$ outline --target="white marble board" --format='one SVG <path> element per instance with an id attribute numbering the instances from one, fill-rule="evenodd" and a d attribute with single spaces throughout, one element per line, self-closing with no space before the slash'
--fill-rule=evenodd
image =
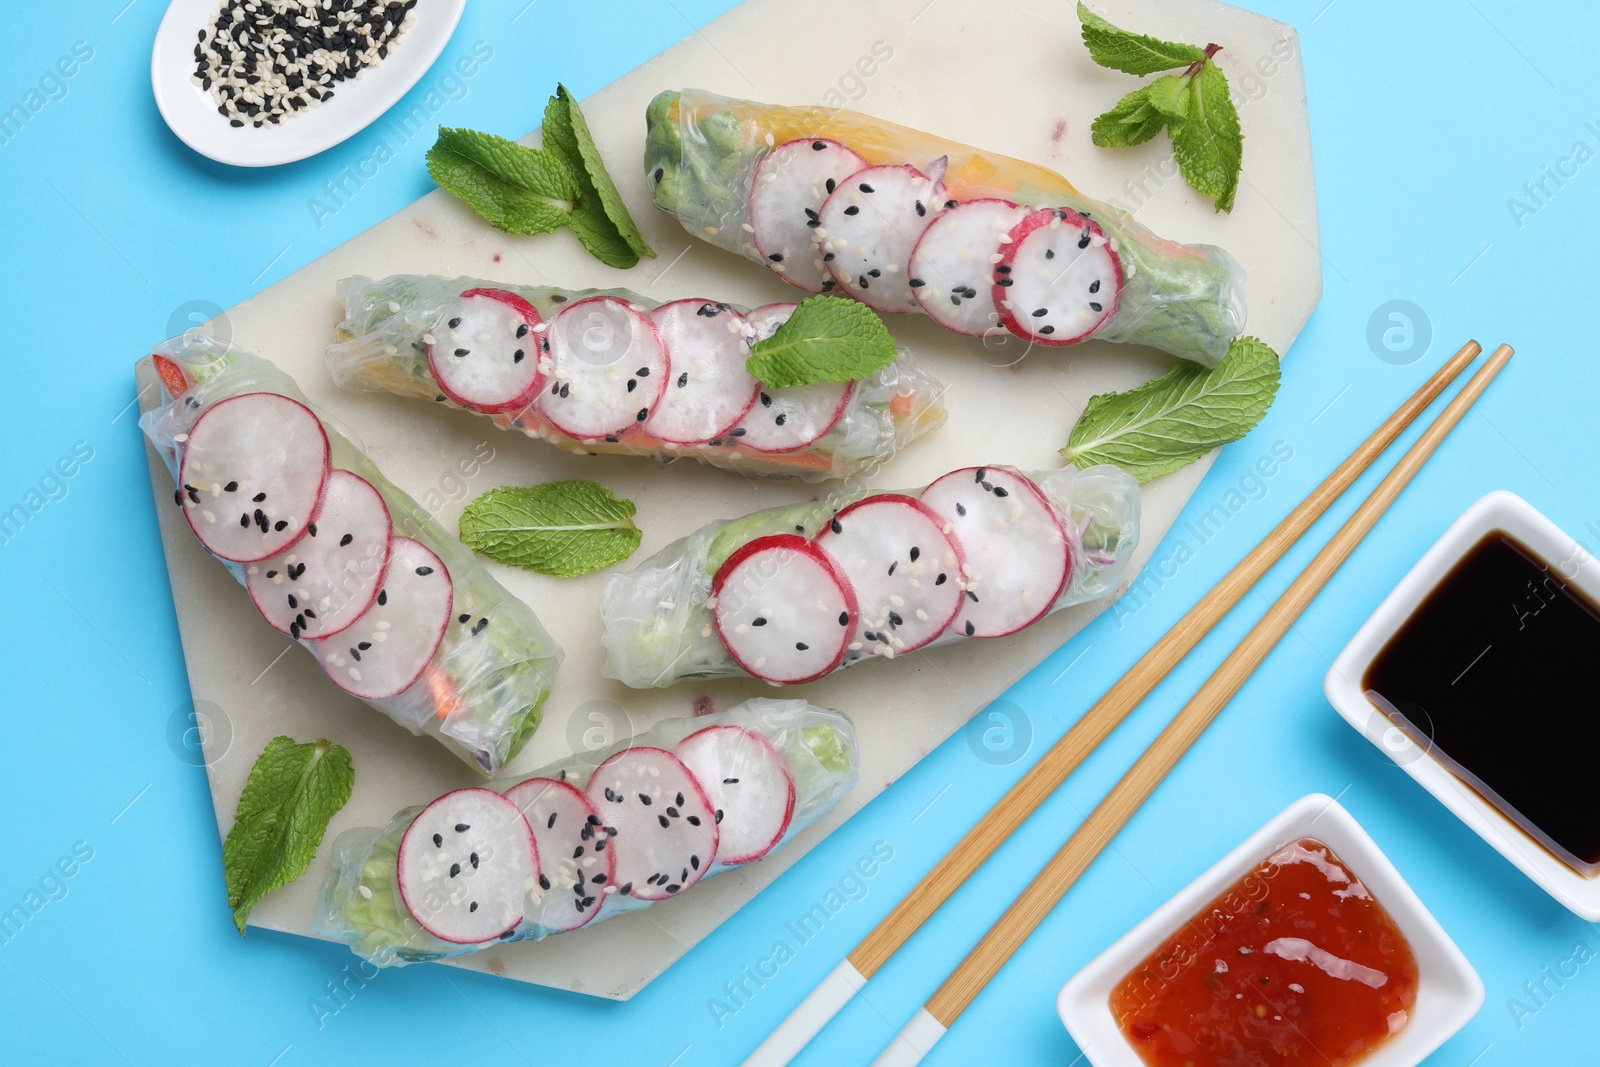
<path id="1" fill-rule="evenodd" d="M 334 285 L 348 274 L 445 273 L 569 287 L 624 285 L 660 299 L 699 296 L 752 305 L 793 298 L 794 291 L 746 261 L 697 242 L 651 205 L 641 168 L 645 105 L 659 89 L 692 86 L 777 103 L 851 103 L 860 110 L 1054 168 L 1092 196 L 1117 201 L 1162 236 L 1225 246 L 1248 272 L 1248 330 L 1285 352 L 1321 295 L 1312 159 L 1298 41 L 1291 27 L 1211 0 L 1102 0 L 1096 8 L 1114 21 L 1174 40 L 1224 43 L 1218 59 L 1237 91 L 1246 136 L 1245 179 L 1232 215 L 1218 214 L 1177 177 L 1165 135 L 1134 150 L 1094 149 L 1088 124 L 1135 83 L 1088 60 L 1070 4 L 1057 0 L 955 5 L 917 0 L 862 2 L 818 36 L 806 5 L 777 0 L 750 0 L 581 103 L 611 169 L 658 257 L 625 274 L 597 264 L 565 232 L 536 238 L 509 237 L 489 228 L 448 195 L 432 193 L 220 317 L 237 343 L 276 362 L 360 441 L 387 475 L 453 527 L 466 500 L 494 486 L 593 477 L 639 503 L 643 558 L 712 517 L 736 515 L 815 492 L 800 483 L 757 482 L 687 462 L 664 468 L 635 458 L 581 458 L 494 428 L 484 419 L 396 398 L 335 390 L 321 360 L 339 312 Z M 809 699 L 853 714 L 864 751 L 860 785 L 837 811 L 769 860 L 705 883 L 683 898 L 544 943 L 510 944 L 448 964 L 620 1000 L 640 990 L 798 858 L 1106 607 L 1107 601 L 1064 611 L 1013 639 L 973 642 L 868 666 L 802 688 Z M 395 810 L 471 781 L 471 772 L 433 740 L 413 737 L 327 683 L 315 663 L 260 620 L 224 570 L 206 557 L 173 507 L 157 508 L 194 700 L 212 722 L 206 749 L 219 833 L 227 833 L 249 764 L 274 734 L 335 739 L 353 752 L 358 784 L 328 833 L 386 821 Z M 950 468 L 980 462 L 1050 468 L 1078 411 L 1092 394 L 1131 387 L 1165 370 L 1171 359 L 1152 351 L 1096 342 L 999 368 L 923 317 L 903 316 L 890 324 L 900 341 L 948 385 L 949 423 L 874 473 L 876 487 L 918 486 Z M 567 653 L 541 729 L 513 769 L 533 768 L 585 743 L 584 732 L 624 713 L 636 726 L 688 712 L 701 697 L 723 707 L 767 687 L 730 681 L 635 693 L 602 678 L 597 601 L 606 574 L 559 581 L 489 564 L 505 586 L 532 605 Z M 304 877 L 257 906 L 251 924 L 308 936 L 327 848 Z M 1140 566 L 1199 483 L 1209 460 L 1147 486 Z M 156 500 L 170 502 L 171 484 L 151 452 Z M 468 480 L 456 464 L 492 452 Z"/>

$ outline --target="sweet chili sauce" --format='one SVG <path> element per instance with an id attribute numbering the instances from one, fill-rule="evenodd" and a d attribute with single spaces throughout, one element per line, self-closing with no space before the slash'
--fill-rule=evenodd
<path id="1" fill-rule="evenodd" d="M 1357 1062 L 1407 1024 L 1416 997 L 1418 966 L 1409 944 L 1379 902 L 1326 845 L 1309 837 L 1284 846 L 1197 914 L 1114 987 L 1110 1005 L 1126 1039 L 1149 1067 L 1346 1067 Z"/>
<path id="2" fill-rule="evenodd" d="M 1600 607 L 1570 584 L 1552 566 L 1510 535 L 1495 530 L 1478 541 L 1429 593 L 1375 657 L 1361 681 L 1368 697 L 1423 749 L 1559 859 L 1585 876 L 1600 874 L 1600 805 L 1596 805 L 1593 779 L 1577 765 L 1600 747 L 1600 720 L 1591 703 L 1600 648 Z"/>

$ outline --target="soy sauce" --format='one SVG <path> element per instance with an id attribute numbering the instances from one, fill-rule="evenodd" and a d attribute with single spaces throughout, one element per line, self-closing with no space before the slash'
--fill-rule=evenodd
<path id="1" fill-rule="evenodd" d="M 1496 531 L 1485 536 L 1455 565 L 1381 650 L 1362 679 L 1367 696 L 1429 753 L 1558 858 L 1584 875 L 1600 874 L 1600 808 L 1590 767 L 1600 747 L 1600 607 L 1565 580 L 1552 565 L 1507 533 Z"/>

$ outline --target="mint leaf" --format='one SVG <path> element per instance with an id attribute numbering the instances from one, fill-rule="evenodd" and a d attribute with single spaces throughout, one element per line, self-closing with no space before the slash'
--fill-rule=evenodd
<path id="1" fill-rule="evenodd" d="M 516 187 L 468 158 L 437 144 L 426 153 L 429 174 L 437 184 L 462 200 L 475 212 L 497 228 L 509 233 L 533 235 L 551 232 L 570 223 L 571 215 L 565 206 Z"/>
<path id="2" fill-rule="evenodd" d="M 1274 399 L 1279 383 L 1279 360 L 1274 350 L 1254 337 L 1235 337 L 1222 363 L 1209 371 L 1196 363 L 1182 362 L 1164 375 L 1127 392 L 1093 396 L 1071 432 L 1062 456 L 1079 467 L 1102 463 L 1117 464 L 1144 482 L 1175 471 L 1219 446 L 1241 438 L 1260 422 Z"/>
<path id="3" fill-rule="evenodd" d="M 1203 50 L 1191 45 L 1169 42 L 1124 31 L 1092 12 L 1081 1 L 1076 9 L 1081 23 L 1083 40 L 1095 62 L 1102 66 L 1140 76 L 1190 65 L 1204 58 Z"/>
<path id="4" fill-rule="evenodd" d="M 489 223 L 506 232 L 533 235 L 571 226 L 583 247 L 603 263 L 623 270 L 637 264 L 641 255 L 655 256 L 640 234 L 604 164 L 583 115 L 563 86 L 558 85 L 557 95 L 550 98 L 545 114 L 542 149 L 532 149 L 495 135 L 467 129 L 440 127 L 437 141 L 427 154 L 428 171 L 437 184 L 462 200 Z"/>
<path id="5" fill-rule="evenodd" d="M 530 487 L 500 487 L 483 494 L 468 505 L 458 523 L 463 544 L 499 562 L 556 577 L 574 577 L 623 561 L 638 547 L 643 536 L 632 520 L 637 508 L 632 501 L 615 497 L 609 490 L 591 481 L 567 480 Z"/>
<path id="6" fill-rule="evenodd" d="M 255 761 L 239 799 L 235 822 L 223 846 L 223 866 L 229 902 L 237 929 L 243 937 L 249 912 L 266 894 L 297 879 L 307 869 L 333 815 L 344 806 L 351 793 L 354 774 L 348 751 L 323 739 L 313 743 L 297 743 L 287 736 L 275 737 Z"/>
<path id="7" fill-rule="evenodd" d="M 580 239 L 590 251 L 609 265 L 631 267 L 643 256 L 655 256 L 654 252 L 644 240 L 613 181 L 594 142 L 582 112 L 563 85 L 558 84 L 556 95 L 550 98 L 545 111 L 543 136 L 545 147 L 579 174 L 582 187 L 580 200 L 586 210 L 588 239 L 580 230 Z M 611 262 L 595 251 L 595 247 L 615 248 L 617 239 L 632 255 L 631 261 L 624 263 Z"/>
<path id="8" fill-rule="evenodd" d="M 1128 94 L 1113 108 L 1095 119 L 1091 128 L 1092 142 L 1099 147 L 1128 147 L 1146 142 L 1155 136 L 1167 123 L 1168 117 L 1152 105 L 1149 99 L 1151 87 L 1145 86 Z"/>
<path id="9" fill-rule="evenodd" d="M 505 182 L 535 195 L 553 200 L 572 201 L 580 195 L 581 185 L 578 173 L 560 158 L 550 153 L 529 148 L 515 142 L 495 135 L 469 129 L 440 127 L 434 149 L 447 151 L 484 169 Z"/>
<path id="10" fill-rule="evenodd" d="M 1209 58 L 1198 74 L 1189 79 L 1188 117 L 1180 124 L 1173 124 L 1171 135 L 1177 161 L 1186 181 L 1200 193 L 1213 198 L 1217 211 L 1232 212 L 1242 164 L 1242 135 L 1238 114 L 1232 101 L 1226 76 Z"/>
<path id="11" fill-rule="evenodd" d="M 806 298 L 772 336 L 753 345 L 746 365 L 751 374 L 770 387 L 784 388 L 826 381 L 842 382 L 855 381 L 891 364 L 896 356 L 895 342 L 880 319 L 866 306 L 843 297 L 817 296 Z"/>
<path id="12" fill-rule="evenodd" d="M 1192 99 L 1189 89 L 1189 80 L 1186 76 L 1174 75 L 1166 75 L 1147 85 L 1149 105 L 1167 118 L 1177 121 L 1181 121 L 1187 118 Z"/>

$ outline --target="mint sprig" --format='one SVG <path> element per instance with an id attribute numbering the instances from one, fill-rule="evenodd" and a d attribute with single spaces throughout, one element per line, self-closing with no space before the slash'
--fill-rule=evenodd
<path id="1" fill-rule="evenodd" d="M 268 893 L 297 879 L 308 867 L 333 815 L 345 805 L 353 787 L 354 772 L 348 751 L 323 739 L 313 743 L 298 743 L 286 736 L 277 736 L 269 743 L 253 765 L 238 803 L 236 818 L 223 846 L 223 864 L 228 900 L 238 932 L 243 936 L 249 912 Z"/>
<path id="2" fill-rule="evenodd" d="M 604 164 L 580 109 L 561 85 L 546 107 L 543 132 L 544 149 L 533 149 L 495 135 L 467 129 L 441 127 L 435 144 L 426 155 L 429 173 L 437 184 L 459 198 L 493 226 L 513 234 L 536 235 L 569 226 L 591 255 L 610 266 L 625 269 L 636 265 L 640 257 L 655 255 L 640 234 Z"/>
<path id="3" fill-rule="evenodd" d="M 501 563 L 556 577 L 575 577 L 622 561 L 638 548 L 643 535 L 632 520 L 637 508 L 631 500 L 616 497 L 611 491 L 591 481 L 565 480 L 529 487 L 502 487 L 485 492 L 466 507 L 459 521 L 460 540 L 469 548 Z"/>
<path id="4" fill-rule="evenodd" d="M 810 297 L 801 302 L 786 322 L 770 337 L 753 344 L 747 366 L 751 374 L 769 387 L 784 388 L 826 381 L 841 382 L 857 381 L 892 363 L 896 357 L 895 341 L 879 317 L 864 305 L 847 298 L 823 295 Z"/>
<path id="5" fill-rule="evenodd" d="M 1122 467 L 1143 482 L 1177 470 L 1218 447 L 1241 438 L 1261 421 L 1274 399 L 1279 383 L 1279 360 L 1276 352 L 1260 340 L 1249 336 L 1234 338 L 1222 363 L 1209 370 L 1190 362 L 1181 363 L 1165 374 L 1130 391 L 1092 396 L 1071 432 L 1062 456 L 1079 467 L 1108 462 Z"/>
<path id="6" fill-rule="evenodd" d="M 574 213 L 574 228 L 585 247 L 601 261 L 621 269 L 633 267 L 641 256 L 653 257 L 655 253 L 644 240 L 611 178 L 580 109 L 563 85 L 558 84 L 556 94 L 548 101 L 544 117 L 543 134 L 545 149 L 571 166 L 580 176 L 581 189 Z"/>
<path id="7" fill-rule="evenodd" d="M 1116 106 L 1093 121 L 1092 141 L 1100 147 L 1128 147 L 1146 142 L 1164 127 L 1169 131 L 1179 169 L 1193 189 L 1213 199 L 1217 211 L 1232 212 L 1242 166 L 1242 132 L 1226 77 L 1213 60 L 1221 46 L 1212 42 L 1203 47 L 1164 41 L 1120 29 L 1078 3 L 1083 39 L 1093 59 L 1100 65 L 1139 76 L 1183 68 L 1182 74 L 1165 76 L 1126 95 Z"/>

